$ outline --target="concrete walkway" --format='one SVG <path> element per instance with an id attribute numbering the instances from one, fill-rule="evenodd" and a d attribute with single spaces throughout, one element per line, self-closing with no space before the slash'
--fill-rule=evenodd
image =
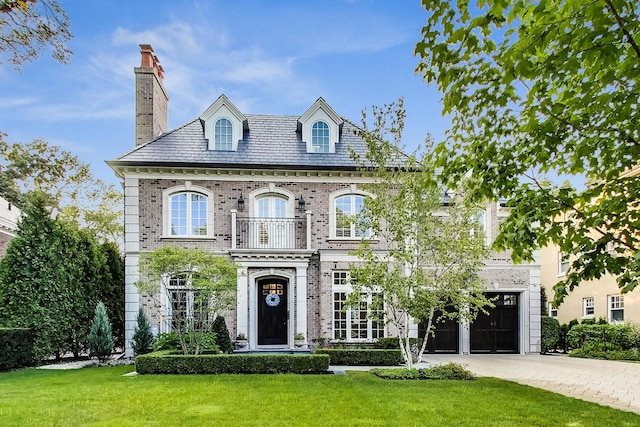
<path id="1" fill-rule="evenodd" d="M 421 366 L 453 362 L 461 364 L 478 376 L 496 377 L 547 390 L 568 396 L 632 412 L 640 413 L 640 363 L 571 358 L 563 355 L 425 355 Z"/>

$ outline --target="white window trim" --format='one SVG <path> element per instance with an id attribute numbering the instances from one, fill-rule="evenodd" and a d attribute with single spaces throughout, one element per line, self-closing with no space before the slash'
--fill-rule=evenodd
<path id="1" fill-rule="evenodd" d="M 319 119 L 312 123 L 311 129 L 312 133 L 311 140 L 311 149 L 313 153 L 326 153 L 331 152 L 332 147 L 331 140 L 331 126 L 324 120 Z M 325 145 L 318 145 L 313 143 L 314 136 L 313 134 L 314 128 L 318 123 L 323 123 L 327 128 L 329 132 L 327 139 L 327 151 L 321 150 L 316 149 L 324 146 Z M 335 153 L 335 147 L 333 147 L 334 151 Z"/>
<path id="2" fill-rule="evenodd" d="M 344 122 L 323 99 L 320 98 L 300 117 L 299 121 L 301 128 L 302 140 L 306 145 L 307 153 L 322 155 L 326 155 L 330 153 L 335 153 L 336 149 L 335 145 L 339 142 L 340 132 L 340 127 Z M 312 143 L 312 125 L 318 121 L 323 121 L 329 126 L 329 152 L 315 152 Z"/>
<path id="3" fill-rule="evenodd" d="M 283 198 L 287 200 L 286 206 L 287 218 L 295 218 L 295 194 L 285 189 L 277 187 L 275 183 L 269 183 L 267 187 L 260 188 L 251 192 L 248 197 L 249 207 L 249 217 L 257 217 L 256 204 L 257 199 L 267 196 L 274 196 Z"/>
<path id="4" fill-rule="evenodd" d="M 233 119 L 229 117 L 225 116 L 217 116 L 213 122 L 213 140 L 209 144 L 212 150 L 217 151 L 236 151 L 237 147 L 237 141 L 236 135 L 237 137 L 236 125 Z M 218 121 L 225 119 L 229 121 L 232 127 L 232 149 L 217 149 L 216 147 L 215 138 L 216 134 L 215 129 Z"/>
<path id="5" fill-rule="evenodd" d="M 332 306 L 331 319 L 332 323 L 331 330 L 331 341 L 338 341 L 335 337 L 335 320 L 334 316 L 335 310 L 335 293 L 339 293 L 343 292 L 347 294 L 353 293 L 353 288 L 349 285 L 335 285 L 334 282 L 336 273 L 346 273 L 347 281 L 350 281 L 350 275 L 348 271 L 342 270 L 333 270 L 331 275 L 332 285 L 331 298 Z M 372 338 L 373 326 L 373 320 L 367 318 L 367 334 L 368 338 L 351 338 L 351 312 L 352 308 L 348 307 L 346 311 L 346 319 L 347 325 L 345 342 L 359 343 L 375 341 L 378 338 Z M 366 292 L 367 306 L 370 307 L 372 300 L 373 294 L 381 293 L 380 289 L 376 287 L 372 288 L 368 288 Z M 388 334 L 385 322 L 383 322 L 382 332 L 385 338 Z"/>
<path id="6" fill-rule="evenodd" d="M 177 185 L 163 190 L 163 228 L 161 238 L 170 239 L 211 239 L 214 235 L 213 227 L 214 223 L 214 203 L 213 192 L 205 188 L 192 185 L 190 181 L 186 181 L 184 185 Z M 207 234 L 195 236 L 189 235 L 171 235 L 171 196 L 184 192 L 199 193 L 207 196 Z"/>
<path id="7" fill-rule="evenodd" d="M 582 300 L 582 318 L 586 318 L 590 319 L 595 317 L 595 298 L 593 297 L 584 297 Z M 587 313 L 587 308 L 591 308 L 594 312 L 590 314 Z M 589 300 L 592 301 L 590 305 L 587 304 Z"/>
<path id="8" fill-rule="evenodd" d="M 624 323 L 624 295 L 618 294 L 613 295 L 607 295 L 607 315 L 609 323 L 617 323 L 621 324 Z M 614 320 L 611 313 L 615 310 L 616 311 L 622 311 L 623 317 L 623 321 Z M 613 299 L 617 297 L 619 298 L 619 304 L 622 306 L 618 308 L 612 308 Z"/>
<path id="9" fill-rule="evenodd" d="M 570 268 L 570 262 L 568 259 L 568 255 L 566 255 L 562 252 L 560 250 L 557 255 L 557 264 L 558 272 L 557 277 L 561 277 L 566 276 L 567 273 Z M 564 268 L 563 264 L 564 264 L 563 260 L 567 258 L 567 264 L 568 264 L 566 268 Z"/>
<path id="10" fill-rule="evenodd" d="M 208 150 L 215 151 L 215 124 L 219 119 L 224 118 L 228 119 L 232 124 L 232 151 L 236 151 L 238 146 L 238 142 L 242 140 L 244 136 L 244 124 L 247 119 L 229 100 L 225 95 L 221 95 L 199 118 L 204 124 L 204 131 L 205 137 L 208 141 L 207 146 Z"/>
<path id="11" fill-rule="evenodd" d="M 364 191 L 356 189 L 353 185 L 351 188 L 339 190 L 330 194 L 329 196 L 330 204 L 329 221 L 330 219 L 330 229 L 329 240 L 348 241 L 359 241 L 363 239 L 370 240 L 377 240 L 375 235 L 372 230 L 370 237 L 358 236 L 354 236 L 348 237 L 336 236 L 336 200 L 341 197 L 349 195 L 353 195 L 365 197 L 373 197 L 373 196 Z"/>
<path id="12" fill-rule="evenodd" d="M 548 302 L 548 315 L 551 317 L 557 318 L 558 316 L 558 308 L 554 308 L 552 302 Z"/>

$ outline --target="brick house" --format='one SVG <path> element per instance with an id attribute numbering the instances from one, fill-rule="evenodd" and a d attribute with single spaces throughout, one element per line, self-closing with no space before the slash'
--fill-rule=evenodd
<path id="1" fill-rule="evenodd" d="M 238 266 L 236 308 L 226 316 L 231 335 L 245 333 L 250 349 L 273 348 L 293 348 L 294 334 L 301 331 L 308 342 L 321 337 L 353 343 L 370 342 L 389 333 L 384 326 L 367 319 L 365 311 L 351 309 L 343 311 L 342 306 L 348 287 L 346 280 L 350 264 L 358 260 L 348 252 L 356 248 L 362 236 L 351 226 L 339 221 L 340 216 L 355 213 L 362 207 L 364 193 L 361 186 L 371 178 L 358 170 L 350 156 L 348 147 L 363 153 L 365 144 L 356 133 L 356 125 L 338 115 L 321 97 L 299 116 L 244 114 L 223 94 L 194 121 L 167 132 L 167 95 L 162 85 L 163 71 L 150 45 L 141 45 L 141 67 L 136 68 L 136 148 L 108 163 L 124 182 L 125 196 L 126 334 L 127 354 L 131 355 L 131 339 L 139 306 L 145 306 L 158 332 L 169 331 L 171 319 L 155 314 L 147 297 L 139 294 L 134 284 L 138 278 L 138 255 L 165 245 L 200 248 L 231 258 Z M 497 254 L 487 261 L 485 272 L 489 291 L 499 297 L 496 309 L 471 325 L 445 324 L 440 327 L 432 351 L 521 353 L 539 351 L 539 271 L 536 265 L 513 266 L 508 256 Z M 494 234 L 505 209 L 494 203 L 487 207 L 483 221 L 488 234 Z M 421 330 L 416 324 L 412 333 L 417 336 Z"/>

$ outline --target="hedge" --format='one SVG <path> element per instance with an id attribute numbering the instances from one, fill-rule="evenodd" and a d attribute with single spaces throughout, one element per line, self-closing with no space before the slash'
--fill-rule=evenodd
<path id="1" fill-rule="evenodd" d="M 602 324 L 580 324 L 572 327 L 568 334 L 568 339 L 571 347 L 578 348 L 587 347 L 594 344 L 599 345 L 603 345 L 605 350 L 627 350 L 638 346 L 636 334 L 630 325 Z"/>
<path id="2" fill-rule="evenodd" d="M 560 325 L 557 319 L 553 317 L 545 316 L 541 316 L 541 351 L 543 354 L 556 349 L 558 345 L 560 338 Z"/>
<path id="3" fill-rule="evenodd" d="M 331 365 L 344 365 L 349 366 L 360 365 L 383 366 L 393 366 L 398 365 L 404 361 L 400 350 L 388 349 L 317 349 L 316 354 L 330 355 Z"/>
<path id="4" fill-rule="evenodd" d="M 34 336 L 32 330 L 25 328 L 0 328 L 0 371 L 25 367 L 35 365 L 34 348 Z"/>
<path id="5" fill-rule="evenodd" d="M 317 373 L 327 371 L 329 367 L 329 356 L 325 355 L 260 354 L 241 354 L 189 355 L 173 354 L 167 351 L 161 351 L 138 356 L 135 358 L 136 370 L 139 374 L 266 374 L 289 373 Z"/>

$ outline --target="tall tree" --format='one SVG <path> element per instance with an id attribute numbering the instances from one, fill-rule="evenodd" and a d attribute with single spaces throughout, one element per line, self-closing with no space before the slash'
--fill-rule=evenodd
<path id="1" fill-rule="evenodd" d="M 55 0 L 5 0 L 0 2 L 0 57 L 3 56 L 19 70 L 25 61 L 31 61 L 37 58 L 43 49 L 52 48 L 52 55 L 54 59 L 63 63 L 67 63 L 72 53 L 66 44 L 72 37 L 70 30 L 70 20 L 61 6 Z"/>
<path id="2" fill-rule="evenodd" d="M 61 354 L 66 350 L 68 341 L 65 328 L 66 316 L 70 302 L 66 287 L 65 270 L 61 264 L 65 261 L 61 256 L 63 246 L 57 223 L 48 214 L 43 206 L 43 200 L 39 204 L 35 198 L 32 204 L 27 206 L 18 225 L 17 236 L 10 242 L 5 257 L 0 260 L 0 323 L 10 326 L 32 328 L 35 337 L 34 356 L 38 362 L 55 353 Z"/>
<path id="3" fill-rule="evenodd" d="M 479 199 L 507 198 L 511 213 L 495 242 L 497 248 L 511 248 L 514 261 L 533 260 L 536 248 L 555 243 L 564 254 L 571 255 L 572 263 L 567 277 L 555 286 L 556 303 L 583 280 L 596 279 L 606 272 L 617 275 L 618 284 L 624 293 L 637 287 L 640 273 L 639 233 L 640 221 L 640 177 L 625 173 L 640 161 L 640 111 L 638 107 L 640 66 L 640 5 L 637 1 L 621 0 L 506 1 L 490 0 L 470 1 L 422 0 L 429 15 L 415 50 L 420 59 L 417 69 L 428 83 L 434 83 L 443 95 L 443 114 L 451 115 L 452 125 L 445 140 L 434 149 L 434 158 L 450 183 L 457 182 L 469 172 L 468 193 Z M 589 179 L 586 189 L 579 190 L 569 184 L 553 185 L 547 177 L 581 175 Z"/>
<path id="4" fill-rule="evenodd" d="M 480 270 L 488 253 L 483 233 L 478 224 L 478 213 L 482 208 L 462 197 L 457 197 L 454 203 L 443 206 L 443 192 L 437 184 L 435 172 L 421 151 L 405 157 L 399 148 L 403 126 L 404 112 L 401 102 L 382 108 L 373 108 L 373 129 L 368 129 L 366 121 L 363 122 L 364 130 L 361 134 L 368 147 L 366 158 L 360 160 L 365 170 L 373 172 L 374 182 L 365 186 L 370 196 L 365 199 L 364 209 L 353 220 L 361 231 L 369 228 L 379 242 L 373 245 L 370 238 L 363 239 L 356 254 L 362 261 L 351 266 L 351 283 L 354 291 L 349 295 L 349 303 L 357 308 L 364 293 L 376 293 L 370 312 L 380 322 L 389 322 L 399 333 L 399 341 L 405 361 L 410 368 L 413 362 L 409 337 L 409 328 L 412 321 L 427 321 L 427 332 L 418 356 L 420 360 L 434 325 L 444 317 L 472 320 L 482 308 L 490 303 L 484 295 L 484 281 L 480 276 Z"/>
<path id="5" fill-rule="evenodd" d="M 81 229 L 73 222 L 51 217 L 45 207 L 47 197 L 36 192 L 29 200 L 18 226 L 17 235 L 10 243 L 6 255 L 0 262 L 0 323 L 32 328 L 36 336 L 36 347 L 38 360 L 54 355 L 58 356 L 70 351 L 77 356 L 87 348 L 87 339 L 96 304 L 102 297 L 114 309 L 118 334 L 123 335 L 124 290 L 122 261 L 117 249 L 113 244 L 100 244 L 89 230 Z"/>
<path id="6" fill-rule="evenodd" d="M 125 306 L 124 283 L 124 263 L 118 247 L 114 242 L 107 242 L 100 244 L 100 251 L 104 257 L 104 266 L 105 270 L 103 276 L 104 281 L 101 284 L 98 291 L 98 296 L 99 300 L 103 301 L 109 314 L 112 327 L 112 335 L 114 339 L 114 346 L 124 348 L 124 342 L 125 334 L 124 327 L 125 315 L 124 310 Z"/>
<path id="7" fill-rule="evenodd" d="M 177 335 L 184 354 L 198 354 L 203 348 L 206 333 L 211 333 L 215 315 L 230 307 L 234 299 L 237 273 L 236 266 L 226 258 L 209 253 L 199 249 L 185 249 L 164 246 L 154 251 L 142 254 L 140 260 L 141 279 L 137 284 L 139 289 L 154 298 L 163 316 L 171 320 L 171 328 Z M 163 297 L 168 297 L 169 304 L 163 304 Z"/>
<path id="8" fill-rule="evenodd" d="M 117 190 L 113 185 L 94 179 L 87 164 L 69 152 L 53 146 L 42 140 L 36 140 L 26 144 L 15 143 L 11 144 L 0 140 L 0 196 L 18 206 L 22 206 L 33 192 L 48 195 L 44 205 L 53 216 L 58 215 L 94 230 L 98 238 L 103 241 L 111 241 L 121 245 L 123 238 L 122 191 Z"/>

